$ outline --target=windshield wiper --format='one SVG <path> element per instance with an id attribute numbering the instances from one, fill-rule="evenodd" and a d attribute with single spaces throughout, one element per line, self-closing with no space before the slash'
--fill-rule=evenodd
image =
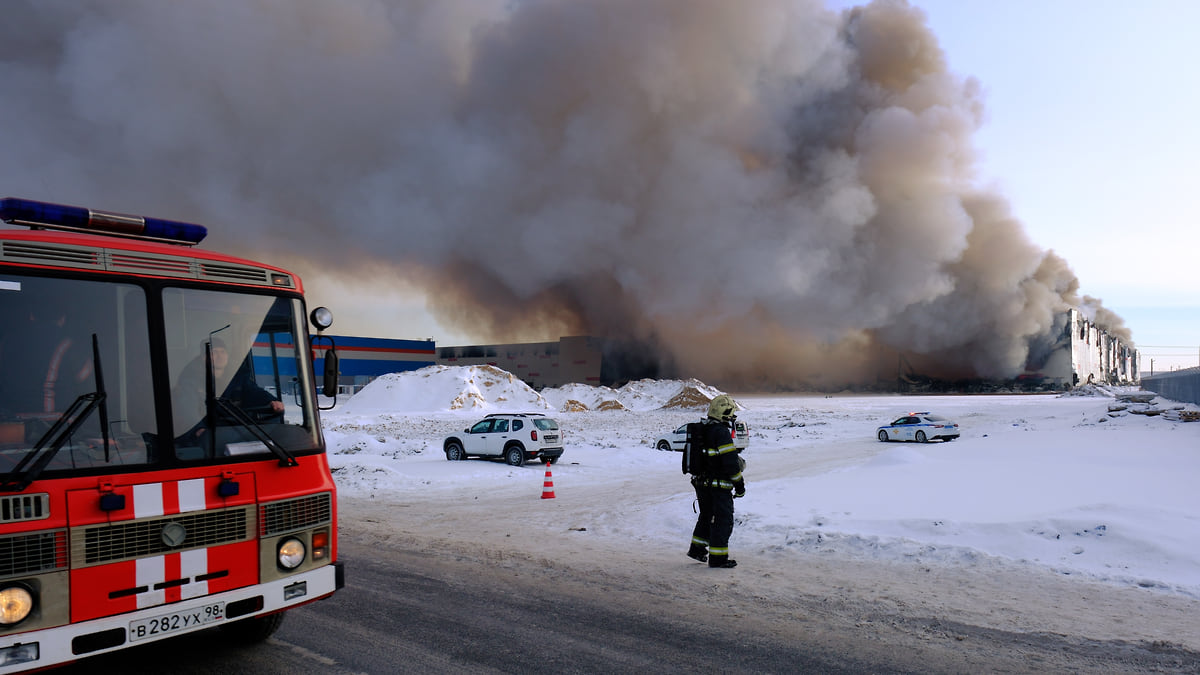
<path id="1" fill-rule="evenodd" d="M 105 451 L 105 462 L 109 462 L 109 449 L 110 443 L 108 429 L 107 394 L 104 386 L 97 334 L 92 334 L 94 376 L 96 391 L 78 396 L 67 409 L 41 437 L 30 452 L 0 481 L 0 492 L 22 492 L 37 479 L 67 441 L 97 408 L 100 412 L 102 441 Z M 22 474 L 28 464 L 29 470 Z"/>
<path id="2" fill-rule="evenodd" d="M 236 404 L 230 400 L 222 397 L 213 399 L 212 403 L 222 412 L 248 431 L 258 440 L 264 444 L 272 453 L 278 457 L 280 466 L 298 466 L 298 461 L 289 451 L 268 435 L 264 429 Z M 215 457 L 215 433 L 210 434 L 211 454 Z"/>
<path id="3" fill-rule="evenodd" d="M 216 457 L 216 439 L 217 417 L 216 413 L 218 409 L 248 431 L 274 454 L 278 457 L 280 466 L 298 466 L 298 462 L 292 454 L 267 434 L 264 429 L 243 410 L 229 399 L 215 396 L 216 387 L 212 356 L 211 341 L 205 345 L 205 361 L 206 425 L 209 431 L 208 452 L 210 457 Z"/>
<path id="4" fill-rule="evenodd" d="M 87 419 L 105 397 L 103 393 L 93 392 L 78 396 L 63 414 L 40 439 L 35 446 L 13 469 L 6 477 L 0 488 L 0 492 L 19 492 L 25 490 L 41 473 L 69 438 Z M 30 464 L 28 472 L 21 474 L 27 464 Z"/>

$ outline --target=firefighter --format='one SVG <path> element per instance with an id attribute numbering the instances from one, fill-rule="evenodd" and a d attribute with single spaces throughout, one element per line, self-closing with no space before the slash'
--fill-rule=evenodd
<path id="1" fill-rule="evenodd" d="M 244 357 L 239 366 L 231 367 L 229 352 L 224 342 L 216 337 L 210 339 L 212 372 L 215 385 L 223 392 L 220 397 L 244 411 L 263 414 L 264 419 L 282 414 L 285 409 L 284 403 L 257 384 L 249 363 Z M 187 432 L 177 438 L 176 442 L 185 445 L 196 445 L 207 431 L 207 400 L 205 374 L 205 357 L 199 356 L 186 366 L 175 389 L 176 421 L 181 427 L 199 419 Z M 221 423 L 224 418 L 217 418 L 216 422 Z"/>
<path id="2" fill-rule="evenodd" d="M 744 464 L 730 434 L 735 417 L 734 412 L 736 405 L 730 396 L 723 394 L 715 397 L 710 403 L 702 437 L 707 460 L 704 471 L 699 475 L 694 475 L 691 480 L 696 492 L 699 513 L 688 556 L 702 562 L 707 561 L 710 568 L 734 568 L 737 562 L 729 558 L 728 542 L 734 525 L 733 498 L 745 496 L 745 484 L 742 474 Z"/>

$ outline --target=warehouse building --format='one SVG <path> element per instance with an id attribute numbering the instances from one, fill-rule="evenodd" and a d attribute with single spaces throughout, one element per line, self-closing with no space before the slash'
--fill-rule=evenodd
<path id="1" fill-rule="evenodd" d="M 413 340 L 344 336 L 313 336 L 313 355 L 315 369 L 318 375 L 324 371 L 324 358 L 332 340 L 337 349 L 339 377 L 339 393 L 352 394 L 380 375 L 419 369 L 436 363 L 436 348 L 433 340 Z"/>
<path id="2" fill-rule="evenodd" d="M 1059 331 L 1044 342 L 1035 344 L 1031 351 L 1024 378 L 1039 381 L 1058 390 L 1082 384 L 1133 385 L 1140 383 L 1140 353 L 1120 338 L 1099 327 L 1074 308 L 1058 317 Z"/>
<path id="3" fill-rule="evenodd" d="M 610 358 L 606 364 L 605 353 L 611 351 L 611 341 L 585 336 L 572 336 L 549 342 L 521 343 L 442 347 L 437 350 L 437 363 L 460 366 L 491 365 L 511 373 L 536 390 L 574 383 L 610 386 L 630 379 L 618 361 Z"/>
<path id="4" fill-rule="evenodd" d="M 647 346 L 589 336 L 567 336 L 555 341 L 437 347 L 433 340 L 405 340 L 335 336 L 340 362 L 342 392 L 353 393 L 381 374 L 413 370 L 435 364 L 454 366 L 490 365 L 509 372 L 536 390 L 576 383 L 615 387 L 635 379 L 679 376 L 665 371 L 659 354 L 648 353 Z M 1009 383 L 941 383 L 922 377 L 919 369 L 902 374 L 895 386 L 901 391 L 966 389 L 980 392 L 1003 385 L 1032 390 L 1065 390 L 1081 384 L 1137 384 L 1140 380 L 1140 353 L 1122 339 L 1107 332 L 1074 308 L 1058 316 L 1055 330 L 1032 342 L 1025 372 Z M 314 350 L 317 372 L 322 372 L 325 345 L 318 344 Z"/>

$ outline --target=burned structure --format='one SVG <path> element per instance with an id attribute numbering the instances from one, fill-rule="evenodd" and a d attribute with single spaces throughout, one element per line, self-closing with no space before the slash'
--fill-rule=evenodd
<path id="1" fill-rule="evenodd" d="M 1058 330 L 1052 335 L 1032 343 L 1026 369 L 1020 379 L 1057 389 L 1066 389 L 1083 384 L 1131 385 L 1140 382 L 1140 355 L 1134 346 L 1086 317 L 1080 310 L 1074 308 L 1058 316 L 1056 323 Z"/>
<path id="2" fill-rule="evenodd" d="M 669 377 L 665 358 L 651 351 L 636 348 L 626 341 L 586 336 L 567 336 L 555 341 L 541 342 L 442 347 L 437 349 L 437 363 L 445 365 L 491 365 L 508 371 L 535 389 L 577 383 L 598 386 L 619 386 L 634 379 Z"/>
<path id="3" fill-rule="evenodd" d="M 838 387 L 868 391 L 897 391 L 915 393 L 933 391 L 986 392 L 1006 389 L 1030 391 L 1061 391 L 1085 384 L 1129 385 L 1139 383 L 1140 354 L 1128 341 L 1109 331 L 1076 308 L 1057 315 L 1052 331 L 1031 340 L 1025 370 L 1010 379 L 939 379 L 923 372 L 921 355 L 896 353 L 897 370 L 879 372 L 871 381 L 839 383 Z M 545 342 L 438 347 L 435 362 L 446 365 L 492 365 L 514 374 L 535 389 L 578 383 L 599 386 L 619 386 L 629 381 L 644 378 L 685 377 L 691 374 L 678 372 L 665 353 L 650 346 L 591 336 L 573 336 Z M 792 388 L 799 390 L 824 390 L 819 383 L 795 383 Z"/>

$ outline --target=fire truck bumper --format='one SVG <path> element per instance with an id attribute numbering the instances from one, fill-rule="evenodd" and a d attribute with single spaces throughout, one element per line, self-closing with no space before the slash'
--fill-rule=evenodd
<path id="1" fill-rule="evenodd" d="M 0 675 L 68 663 L 84 657 L 223 625 L 235 621 L 284 610 L 328 596 L 345 584 L 341 561 L 268 583 L 75 624 L 0 637 Z"/>

